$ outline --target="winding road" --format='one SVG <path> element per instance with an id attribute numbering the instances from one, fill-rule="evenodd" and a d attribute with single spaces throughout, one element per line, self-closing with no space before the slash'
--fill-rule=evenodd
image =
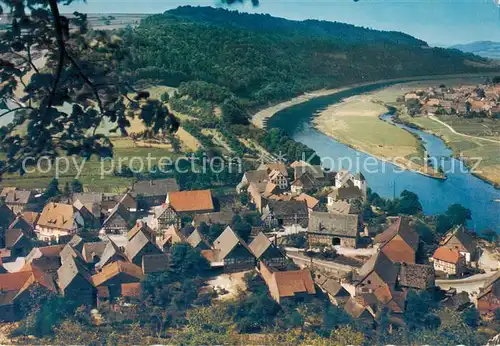
<path id="1" fill-rule="evenodd" d="M 474 292 L 478 292 L 483 287 L 485 283 L 497 273 L 492 271 L 487 273 L 482 274 L 478 274 L 462 279 L 444 280 L 436 279 L 436 286 L 437 286 L 444 290 L 447 290 L 451 288 L 455 288 L 459 292 L 464 291 L 470 294 Z"/>

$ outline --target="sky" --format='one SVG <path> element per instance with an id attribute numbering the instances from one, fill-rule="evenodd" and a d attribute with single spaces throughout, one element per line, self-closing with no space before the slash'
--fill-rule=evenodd
<path id="1" fill-rule="evenodd" d="M 495 41 L 500 42 L 500 7 L 495 4 L 495 0 L 362 0 L 356 2 L 349 0 L 261 0 L 261 5 L 256 8 L 248 5 L 232 7 L 241 11 L 263 13 L 268 13 L 275 16 L 298 20 L 309 19 L 317 19 L 343 22 L 376 29 L 402 31 L 424 40 L 433 45 L 445 46 L 476 41 Z M 88 13 L 158 13 L 182 5 L 219 6 L 217 0 L 186 0 L 182 1 L 170 0 L 87 0 L 86 5 L 81 1 L 63 9 L 63 13 L 76 10 Z"/>

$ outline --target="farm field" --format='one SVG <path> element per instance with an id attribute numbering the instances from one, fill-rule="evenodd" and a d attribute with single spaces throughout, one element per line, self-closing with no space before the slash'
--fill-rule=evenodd
<path id="1" fill-rule="evenodd" d="M 83 185 L 86 190 L 105 192 L 124 192 L 134 179 L 133 177 L 124 177 L 115 175 L 114 172 L 120 166 L 138 170 L 141 168 L 141 161 L 145 171 L 148 167 L 148 156 L 152 166 L 156 165 L 161 158 L 167 157 L 174 160 L 180 155 L 165 149 L 150 147 L 138 147 L 131 139 L 125 138 L 113 139 L 115 147 L 113 162 L 101 162 L 98 158 L 93 158 L 85 162 L 78 179 Z M 37 170 L 24 176 L 16 174 L 9 174 L 4 176 L 2 182 L 2 186 L 15 186 L 21 188 L 28 188 L 39 189 L 47 187 L 48 183 L 55 177 L 56 170 L 54 165 L 50 168 L 46 162 L 42 162 L 41 166 L 41 171 Z M 83 162 L 81 157 L 68 157 L 69 165 L 66 165 L 66 161 L 60 161 L 59 166 L 60 175 L 59 180 L 60 188 L 63 188 L 66 182 L 70 183 L 77 175 L 79 168 Z"/>

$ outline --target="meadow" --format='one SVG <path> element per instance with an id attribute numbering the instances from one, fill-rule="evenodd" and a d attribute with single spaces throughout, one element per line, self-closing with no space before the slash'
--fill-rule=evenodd
<path id="1" fill-rule="evenodd" d="M 409 132 L 381 120 L 379 116 L 387 112 L 387 108 L 375 99 L 371 93 L 348 98 L 338 104 L 330 106 L 319 114 L 314 120 L 314 124 L 319 130 L 335 139 L 356 149 L 372 155 L 381 159 L 393 162 L 401 167 L 427 174 L 435 174 L 431 168 L 425 167 L 419 140 Z"/>

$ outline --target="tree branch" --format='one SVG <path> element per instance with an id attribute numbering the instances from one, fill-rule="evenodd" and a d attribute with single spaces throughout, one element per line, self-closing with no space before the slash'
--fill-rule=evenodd
<path id="1" fill-rule="evenodd" d="M 39 74 L 39 71 L 35 64 L 33 62 L 31 53 L 31 49 L 29 43 L 27 45 L 27 59 L 29 63 L 37 74 Z"/>
<path id="2" fill-rule="evenodd" d="M 18 108 L 11 109 L 5 112 L 0 114 L 0 117 L 2 117 L 10 113 L 20 110 L 25 109 L 29 109 L 33 110 L 35 108 L 29 107 L 16 107 Z"/>
<path id="3" fill-rule="evenodd" d="M 57 64 L 56 75 L 50 92 L 49 99 L 47 105 L 47 111 L 52 107 L 64 65 L 65 55 L 66 50 L 63 33 L 63 29 L 61 23 L 61 19 L 58 7 L 57 0 L 49 0 L 51 12 L 54 17 L 54 22 L 56 38 L 57 43 L 59 52 L 58 65 Z"/>

